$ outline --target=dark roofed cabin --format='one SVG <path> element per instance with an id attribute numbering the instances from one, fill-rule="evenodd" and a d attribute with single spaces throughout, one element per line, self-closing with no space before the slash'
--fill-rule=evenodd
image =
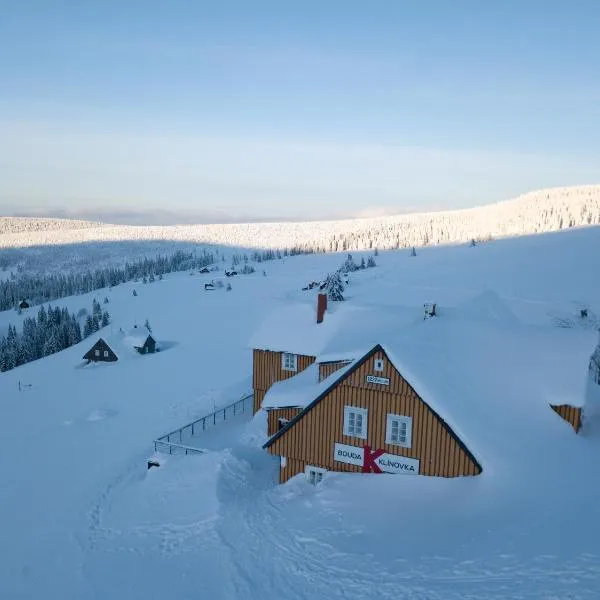
<path id="1" fill-rule="evenodd" d="M 141 354 L 154 353 L 156 352 L 156 342 L 152 336 L 148 335 L 142 345 L 137 345 L 133 347 Z"/>
<path id="2" fill-rule="evenodd" d="M 101 337 L 86 354 L 82 357 L 89 362 L 114 362 L 118 360 L 117 356 L 103 339 Z"/>
<path id="3" fill-rule="evenodd" d="M 23 310 L 26 309 L 27 309 L 31 306 L 30 305 L 27 300 L 23 299 L 19 304 L 19 308 Z"/>

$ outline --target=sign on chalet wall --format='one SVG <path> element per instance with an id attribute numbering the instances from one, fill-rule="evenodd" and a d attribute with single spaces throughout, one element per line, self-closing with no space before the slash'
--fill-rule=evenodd
<path id="1" fill-rule="evenodd" d="M 369 446 L 359 447 L 343 444 L 335 443 L 334 448 L 334 460 L 348 464 L 359 466 L 363 467 L 363 472 L 371 472 L 380 473 L 384 472 L 398 474 L 419 474 L 419 460 L 386 453 L 382 449 L 372 450 Z"/>
<path id="2" fill-rule="evenodd" d="M 371 375 L 367 375 L 366 378 L 367 383 L 371 383 L 383 385 L 389 385 L 390 383 L 390 379 L 388 378 L 375 376 Z"/>

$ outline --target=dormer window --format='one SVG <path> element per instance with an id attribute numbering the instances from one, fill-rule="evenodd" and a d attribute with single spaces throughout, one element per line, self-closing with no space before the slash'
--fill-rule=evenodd
<path id="1" fill-rule="evenodd" d="M 374 371 L 377 372 L 383 372 L 384 370 L 384 360 L 382 359 L 375 359 L 374 366 Z"/>
<path id="2" fill-rule="evenodd" d="M 282 356 L 282 369 L 285 371 L 290 371 L 297 372 L 297 354 L 283 353 Z"/>

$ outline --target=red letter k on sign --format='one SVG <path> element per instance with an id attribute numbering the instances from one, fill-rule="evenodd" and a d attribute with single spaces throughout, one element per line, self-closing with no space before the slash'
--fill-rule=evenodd
<path id="1" fill-rule="evenodd" d="M 369 446 L 364 446 L 363 472 L 367 473 L 371 472 L 378 473 L 383 473 L 375 461 L 379 457 L 384 453 L 383 449 L 376 450 L 372 452 Z"/>

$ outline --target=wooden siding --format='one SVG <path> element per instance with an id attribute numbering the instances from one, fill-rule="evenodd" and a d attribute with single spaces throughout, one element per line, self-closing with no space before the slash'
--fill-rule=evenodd
<path id="1" fill-rule="evenodd" d="M 253 352 L 253 387 L 255 395 L 254 402 L 254 412 L 259 410 L 266 391 L 276 382 L 291 378 L 305 369 L 316 361 L 314 356 L 297 355 L 297 371 L 287 371 L 282 368 L 282 356 L 283 352 L 277 352 L 255 349 Z"/>
<path id="2" fill-rule="evenodd" d="M 302 410 L 299 408 L 284 408 L 280 409 L 272 409 L 268 410 L 268 436 L 274 435 L 280 428 L 279 419 L 285 419 L 290 420 L 296 416 Z"/>
<path id="3" fill-rule="evenodd" d="M 262 402 L 267 391 L 263 390 L 253 389 L 253 415 L 261 408 Z"/>
<path id="4" fill-rule="evenodd" d="M 326 378 L 335 372 L 349 364 L 350 361 L 337 361 L 335 362 L 328 362 L 319 364 L 319 382 L 323 381 Z"/>
<path id="5" fill-rule="evenodd" d="M 419 473 L 423 475 L 450 477 L 479 474 L 481 470 L 479 465 L 449 428 L 416 393 L 389 362 L 382 352 L 378 352 L 340 382 L 318 403 L 268 448 L 271 453 L 291 459 L 296 459 L 305 463 L 337 471 L 362 472 L 362 467 L 338 462 L 333 459 L 335 442 L 362 447 L 367 444 L 373 449 L 383 449 L 388 453 L 420 460 Z M 405 448 L 385 443 L 387 420 L 388 413 L 412 417 L 412 448 Z M 345 405 L 368 408 L 368 434 L 366 440 L 343 435 L 343 413 Z M 371 374 L 390 378 L 390 385 L 366 384 L 366 376 Z M 384 371 L 376 374 L 373 370 L 374 358 L 384 358 Z M 281 477 L 291 476 L 291 466 Z"/>
<path id="6" fill-rule="evenodd" d="M 560 416 L 574 428 L 575 432 L 577 432 L 580 430 L 582 422 L 581 412 L 581 408 L 568 405 L 551 405 L 551 408 Z"/>

